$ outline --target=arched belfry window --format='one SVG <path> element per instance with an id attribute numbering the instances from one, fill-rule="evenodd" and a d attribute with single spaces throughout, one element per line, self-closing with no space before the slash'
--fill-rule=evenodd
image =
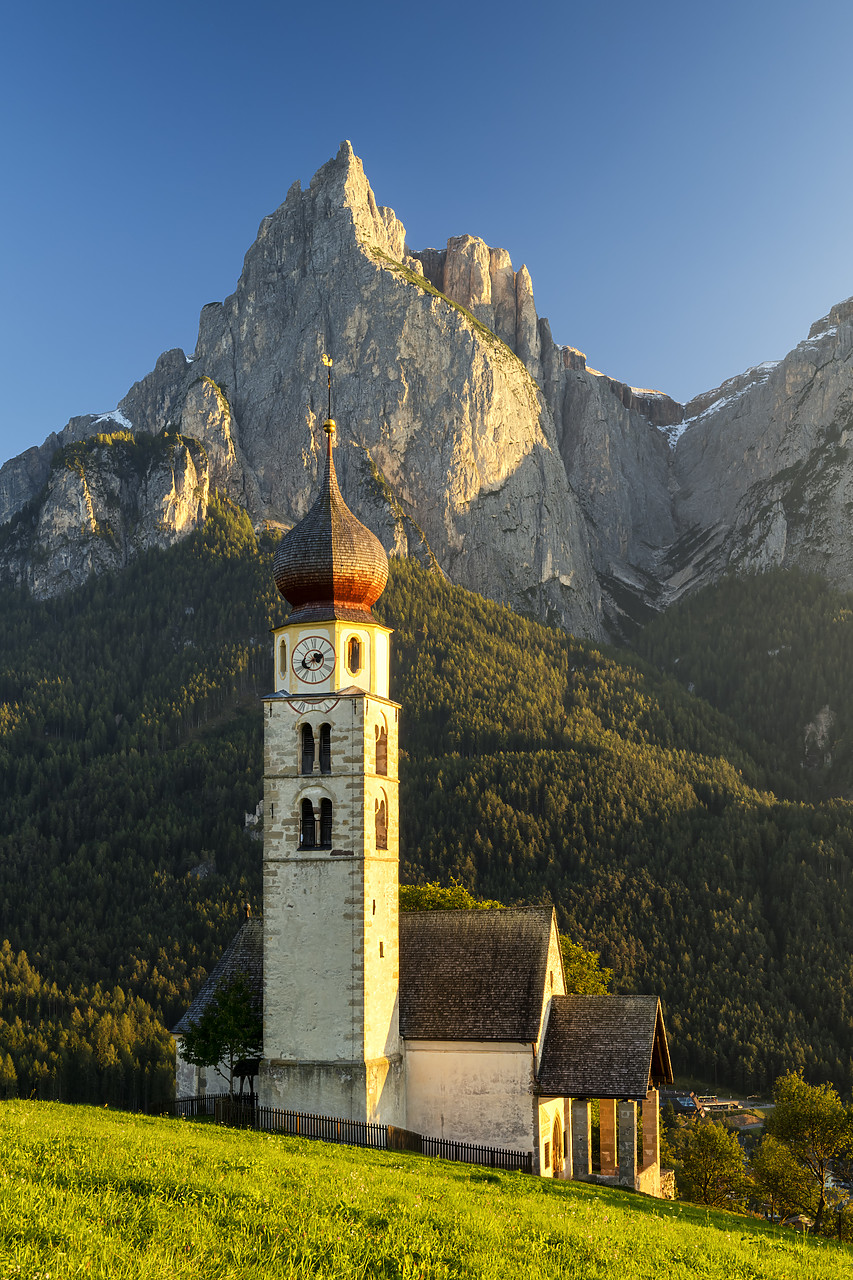
<path id="1" fill-rule="evenodd" d="M 327 724 L 320 725 L 319 738 L 319 764 L 320 772 L 326 774 L 331 773 L 331 726 Z"/>
<path id="2" fill-rule="evenodd" d="M 388 771 L 387 756 L 387 731 L 384 725 L 376 725 L 375 730 L 376 743 L 375 750 L 375 770 L 377 774 L 383 775 L 387 775 Z"/>
<path id="3" fill-rule="evenodd" d="M 332 801 L 323 797 L 320 802 L 320 836 L 319 847 L 326 849 L 330 849 L 332 845 Z"/>
<path id="4" fill-rule="evenodd" d="M 375 843 L 377 849 L 387 849 L 387 814 L 386 799 L 383 797 L 375 801 Z"/>
<path id="5" fill-rule="evenodd" d="M 300 848 L 310 849 L 316 847 L 316 822 L 313 805 L 310 799 L 303 799 L 301 807 Z"/>
<path id="6" fill-rule="evenodd" d="M 350 674 L 356 675 L 361 671 L 363 664 L 363 647 L 361 638 L 354 636 L 349 639 L 347 646 L 347 668 Z"/>
<path id="7" fill-rule="evenodd" d="M 301 736 L 301 774 L 310 774 L 314 771 L 315 749 L 315 741 L 312 727 L 308 724 L 302 725 Z"/>

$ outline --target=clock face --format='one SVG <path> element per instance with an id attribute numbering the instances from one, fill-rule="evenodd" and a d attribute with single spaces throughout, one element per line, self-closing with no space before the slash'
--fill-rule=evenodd
<path id="1" fill-rule="evenodd" d="M 333 645 L 324 636 L 308 636 L 301 639 L 295 646 L 293 650 L 291 665 L 296 678 L 302 683 L 311 684 L 318 684 L 330 677 L 335 668 L 336 657 Z"/>

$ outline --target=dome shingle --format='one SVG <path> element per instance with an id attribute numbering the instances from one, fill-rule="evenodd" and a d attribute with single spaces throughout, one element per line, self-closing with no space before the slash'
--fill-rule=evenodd
<path id="1" fill-rule="evenodd" d="M 293 609 L 289 619 L 316 622 L 325 620 L 372 621 L 371 608 L 383 591 L 388 577 L 387 555 L 379 540 L 356 519 L 345 503 L 339 489 L 332 454 L 334 422 L 330 420 L 323 425 L 327 435 L 327 457 L 324 481 L 317 500 L 301 521 L 282 538 L 274 559 L 274 575 L 277 588 Z"/>

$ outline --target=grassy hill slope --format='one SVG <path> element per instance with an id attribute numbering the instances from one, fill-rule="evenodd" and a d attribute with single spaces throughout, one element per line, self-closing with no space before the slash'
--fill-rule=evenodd
<path id="1" fill-rule="evenodd" d="M 227 1277 L 430 1278 L 541 1280 L 542 1275 L 591 1279 L 657 1280 L 661 1276 L 704 1276 L 724 1280 L 836 1280 L 853 1275 L 853 1255 L 848 1249 L 745 1218 L 577 1184 L 563 1184 L 417 1157 L 363 1150 L 53 1104 L 6 1103 L 0 1106 L 0 1140 L 5 1156 L 0 1192 L 0 1252 L 7 1276 L 85 1275 L 106 1280 L 189 1277 L 217 1280 Z"/>

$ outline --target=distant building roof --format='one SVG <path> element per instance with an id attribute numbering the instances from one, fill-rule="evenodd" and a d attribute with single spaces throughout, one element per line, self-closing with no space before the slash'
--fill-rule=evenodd
<path id="1" fill-rule="evenodd" d="M 548 945 L 554 912 L 552 907 L 527 907 L 510 909 L 407 912 L 400 913 L 400 1034 L 407 1039 L 444 1040 L 482 1040 L 532 1042 L 537 1039 L 547 976 Z"/>
<path id="2" fill-rule="evenodd" d="M 192 1004 L 172 1030 L 173 1036 L 181 1035 L 193 1024 L 197 1022 L 211 1001 L 221 982 L 228 983 L 240 974 L 244 977 L 259 1009 L 263 999 L 263 931 L 261 918 L 250 918 L 245 920 L 202 987 Z"/>
<path id="3" fill-rule="evenodd" d="M 645 1098 L 650 1084 L 671 1084 L 673 1079 L 665 1030 L 659 1001 L 656 996 L 570 996 L 554 996 L 545 1036 L 539 1076 L 539 1092 L 545 1095 L 580 1098 Z"/>

